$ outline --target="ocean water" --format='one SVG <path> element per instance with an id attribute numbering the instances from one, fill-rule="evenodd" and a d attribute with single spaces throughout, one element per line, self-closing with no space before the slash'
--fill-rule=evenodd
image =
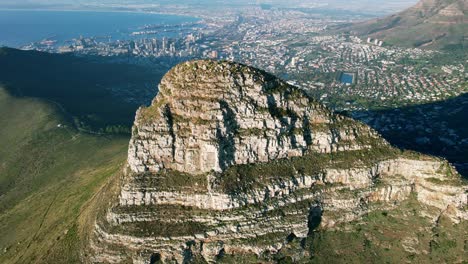
<path id="1" fill-rule="evenodd" d="M 67 11 L 36 11 L 14 10 L 0 10 L 0 46 L 18 47 L 46 39 L 50 39 L 55 40 L 59 43 L 79 37 L 110 37 L 114 40 L 131 38 L 130 33 L 146 25 L 174 25 L 184 23 L 197 22 L 197 18 L 182 16 L 142 13 L 118 12 Z"/>

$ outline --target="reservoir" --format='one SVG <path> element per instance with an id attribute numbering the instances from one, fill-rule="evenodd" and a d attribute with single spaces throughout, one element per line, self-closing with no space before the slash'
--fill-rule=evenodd
<path id="1" fill-rule="evenodd" d="M 346 73 L 342 72 L 340 77 L 340 81 L 345 84 L 353 84 L 354 80 L 354 74 L 352 73 Z"/>

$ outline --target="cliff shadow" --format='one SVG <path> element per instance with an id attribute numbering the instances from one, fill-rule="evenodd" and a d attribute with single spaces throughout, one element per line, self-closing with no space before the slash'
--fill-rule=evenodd
<path id="1" fill-rule="evenodd" d="M 359 111 L 352 113 L 352 117 L 361 121 L 367 124 L 376 130 L 393 145 L 403 149 L 407 149 L 444 158 L 456 166 L 457 170 L 466 178 L 468 178 L 468 93 L 443 101 L 399 108 L 381 110 Z"/>
<path id="2" fill-rule="evenodd" d="M 103 132 L 125 127 L 125 133 L 129 134 L 138 107 L 143 104 L 149 104 L 151 99 L 157 94 L 157 86 L 167 69 L 160 67 L 150 67 L 123 62 L 118 58 L 112 58 L 96 56 L 76 56 L 72 54 L 53 54 L 35 51 L 26 51 L 8 48 L 0 48 L 0 82 L 11 95 L 18 97 L 33 97 L 53 102 L 61 107 L 78 128 L 88 131 Z"/>
<path id="3" fill-rule="evenodd" d="M 235 162 L 235 152 L 236 152 L 234 139 L 240 127 L 236 119 L 236 115 L 234 111 L 230 107 L 228 103 L 223 100 L 219 101 L 220 108 L 222 112 L 223 118 L 223 128 L 227 131 L 223 131 L 219 124 L 217 124 L 216 135 L 218 142 L 219 146 L 218 159 L 220 168 L 224 170 Z"/>

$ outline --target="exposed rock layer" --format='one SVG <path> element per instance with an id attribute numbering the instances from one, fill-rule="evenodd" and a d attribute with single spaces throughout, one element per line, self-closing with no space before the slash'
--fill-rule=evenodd
<path id="1" fill-rule="evenodd" d="M 202 173 L 212 171 L 221 171 L 232 165 L 269 161 L 277 159 L 303 155 L 305 151 L 313 149 L 321 153 L 328 153 L 334 150 L 360 149 L 367 146 L 355 144 L 355 139 L 358 135 L 362 137 L 373 136 L 371 131 L 355 124 L 351 127 L 346 126 L 344 118 L 332 115 L 329 111 L 299 90 L 272 76 L 256 69 L 233 63 L 219 63 L 205 61 L 182 64 L 172 69 L 162 80 L 159 93 L 149 108 L 142 108 L 137 113 L 133 135 L 130 145 L 128 162 L 132 171 L 139 173 L 147 171 L 156 173 L 162 169 L 171 169 L 191 173 Z"/>
<path id="2" fill-rule="evenodd" d="M 98 219 L 91 247 L 94 251 L 92 261 L 114 263 L 130 261 L 136 263 L 149 263 L 150 259 L 181 263 L 198 257 L 210 262 L 224 254 L 252 254 L 275 253 L 285 246 L 289 237 L 305 238 L 317 229 L 323 230 L 340 228 L 340 224 L 358 220 L 371 211 L 384 208 L 397 208 L 400 202 L 413 199 L 427 209 L 426 216 L 433 222 L 444 212 L 456 223 L 468 220 L 466 186 L 461 185 L 459 175 L 444 161 L 414 154 L 403 153 L 392 148 L 371 129 L 353 120 L 334 114 L 299 90 L 259 70 L 230 62 L 196 61 L 178 65 L 163 78 L 158 95 L 151 106 L 138 111 L 129 148 L 128 161 L 117 203 L 108 210 L 105 219 Z"/>

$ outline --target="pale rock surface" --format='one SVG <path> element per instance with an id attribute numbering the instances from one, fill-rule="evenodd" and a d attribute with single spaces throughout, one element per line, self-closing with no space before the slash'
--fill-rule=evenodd
<path id="1" fill-rule="evenodd" d="M 138 110 L 128 153 L 128 162 L 116 201 L 108 210 L 105 218 L 97 220 L 91 244 L 92 255 L 88 262 L 111 263 L 149 263 L 151 259 L 160 259 L 168 263 L 186 263 L 194 254 L 209 262 L 214 262 L 219 254 L 232 254 L 278 252 L 285 244 L 286 237 L 293 235 L 300 238 L 306 237 L 317 228 L 324 230 L 337 228 L 340 224 L 358 220 L 364 215 L 376 209 L 394 209 L 404 200 L 415 199 L 429 210 L 420 213 L 435 221 L 441 214 L 448 215 L 454 222 L 467 221 L 467 185 L 454 184 L 460 176 L 444 161 L 428 157 L 410 157 L 398 154 L 370 128 L 356 121 L 334 114 L 301 91 L 266 73 L 243 65 L 228 62 L 197 61 L 179 64 L 165 76 L 160 85 L 160 91 L 150 107 Z M 258 183 L 234 188 L 229 186 L 246 183 L 250 180 L 242 169 L 229 179 L 229 169 L 254 163 L 272 164 L 280 159 L 304 158 L 305 164 L 317 169 L 308 171 L 291 162 L 289 166 L 296 166 L 289 175 L 259 169 L 254 176 Z M 414 251 L 412 237 L 403 239 L 403 245 L 407 251 Z M 388 155 L 380 154 L 379 158 L 371 157 L 380 150 L 388 151 Z M 312 226 L 316 218 L 321 220 L 319 226 Z M 261 240 L 268 235 L 269 241 Z"/>
<path id="2" fill-rule="evenodd" d="M 171 169 L 191 173 L 200 173 L 212 171 L 221 171 L 232 165 L 270 161 L 281 158 L 300 156 L 307 150 L 312 149 L 321 153 L 329 153 L 334 150 L 358 149 L 365 146 L 350 144 L 337 147 L 340 141 L 352 143 L 360 130 L 344 127 L 335 130 L 332 126 L 344 117 L 332 115 L 330 111 L 314 101 L 303 92 L 270 75 L 250 67 L 227 62 L 221 63 L 206 61 L 181 63 L 164 76 L 159 87 L 159 93 L 153 101 L 150 107 L 138 110 L 132 137 L 129 147 L 128 162 L 132 171 L 139 173 L 147 171 L 157 172 L 163 169 Z M 311 125 L 324 127 L 316 131 L 309 130 Z M 363 136 L 374 131 L 366 130 Z"/>

